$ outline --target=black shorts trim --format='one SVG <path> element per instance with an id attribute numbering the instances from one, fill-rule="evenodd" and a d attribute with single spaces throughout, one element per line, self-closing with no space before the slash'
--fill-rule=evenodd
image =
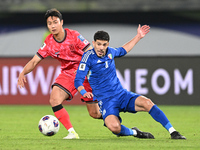
<path id="1" fill-rule="evenodd" d="M 98 101 L 96 100 L 86 101 L 83 99 L 81 99 L 81 101 L 86 103 L 89 104 L 98 103 Z"/>
<path id="2" fill-rule="evenodd" d="M 61 85 L 57 83 L 54 83 L 52 86 L 53 89 L 53 86 L 57 86 L 63 90 L 68 94 L 69 94 L 69 98 L 65 100 L 70 101 L 74 98 L 73 97 L 72 94 L 64 87 Z"/>

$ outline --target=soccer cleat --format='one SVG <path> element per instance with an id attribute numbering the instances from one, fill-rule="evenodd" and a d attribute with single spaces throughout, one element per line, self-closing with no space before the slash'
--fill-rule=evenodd
<path id="1" fill-rule="evenodd" d="M 74 131 L 70 132 L 69 133 L 66 137 L 62 138 L 64 139 L 79 139 L 79 135 Z"/>
<path id="2" fill-rule="evenodd" d="M 171 139 L 186 139 L 186 137 L 181 135 L 179 132 L 175 131 L 171 133 Z"/>
<path id="3" fill-rule="evenodd" d="M 140 131 L 137 127 L 133 127 L 132 130 L 136 130 L 137 131 L 137 135 L 134 137 L 140 138 L 153 139 L 155 139 L 153 135 L 151 133 L 145 132 Z"/>

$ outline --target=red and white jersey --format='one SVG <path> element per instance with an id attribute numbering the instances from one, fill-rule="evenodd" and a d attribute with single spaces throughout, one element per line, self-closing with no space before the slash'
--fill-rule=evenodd
<path id="1" fill-rule="evenodd" d="M 66 74 L 68 76 L 75 78 L 75 72 L 78 68 L 80 62 L 85 49 L 87 49 L 90 45 L 90 43 L 78 32 L 74 30 L 71 30 L 66 28 L 65 31 L 65 36 L 63 40 L 59 42 L 60 41 L 55 40 L 55 39 L 52 34 L 48 35 L 45 40 L 43 46 L 38 50 L 37 55 L 42 59 L 47 58 L 45 57 L 50 56 L 60 61 L 61 63 L 61 72 Z"/>

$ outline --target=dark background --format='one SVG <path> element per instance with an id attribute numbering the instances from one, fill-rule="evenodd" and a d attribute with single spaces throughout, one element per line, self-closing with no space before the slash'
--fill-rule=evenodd
<path id="1" fill-rule="evenodd" d="M 16 0 L 4 1 L 6 0 L 0 0 L 0 34 L 6 34 L 13 31 L 19 30 L 23 30 L 27 28 L 44 27 L 46 26 L 46 22 L 44 19 L 44 15 L 47 9 L 56 7 L 63 14 L 64 24 L 105 23 L 128 24 L 148 24 L 151 26 L 162 26 L 162 28 L 168 28 L 183 31 L 182 27 L 187 28 L 187 32 L 200 37 L 200 1 L 196 0 L 176 0 L 172 1 L 166 0 L 161 1 L 157 0 L 134 0 L 136 1 L 126 0 L 122 1 L 116 0 L 103 0 L 99 1 L 87 0 L 82 1 L 78 0 L 74 1 L 70 0 L 47 1 L 43 0 L 34 1 Z M 194 91 L 193 95 L 188 95 L 184 89 L 180 95 L 174 95 L 173 90 L 173 85 L 165 95 L 156 95 L 152 90 L 150 81 L 152 76 L 148 75 L 147 79 L 148 81 L 146 86 L 149 88 L 149 94 L 145 96 L 149 96 L 156 104 L 179 105 L 199 105 L 200 78 L 199 67 L 200 56 L 191 56 L 189 57 L 180 55 L 181 56 L 156 56 L 148 57 L 144 56 L 140 57 L 127 57 L 116 59 L 116 65 L 122 74 L 125 68 L 131 69 L 131 89 L 134 93 L 135 87 L 135 78 L 134 73 L 136 68 L 146 68 L 150 71 L 149 74 L 158 68 L 163 68 L 168 71 L 172 80 L 173 80 L 173 69 L 178 68 L 184 75 L 184 71 L 192 68 L 194 72 Z M 84 2 L 84 5 L 80 4 Z"/>

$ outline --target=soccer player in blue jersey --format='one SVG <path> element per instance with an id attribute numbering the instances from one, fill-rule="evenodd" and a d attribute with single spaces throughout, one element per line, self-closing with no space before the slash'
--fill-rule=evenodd
<path id="1" fill-rule="evenodd" d="M 123 88 L 117 76 L 116 71 L 114 59 L 116 57 L 120 57 L 125 55 L 150 31 L 150 27 L 147 25 L 143 25 L 142 28 L 139 24 L 137 31 L 137 35 L 132 39 L 121 47 L 115 48 L 109 47 L 109 34 L 104 31 L 99 31 L 95 33 L 94 37 L 93 46 L 94 48 L 84 53 L 77 72 L 75 80 L 75 86 L 81 94 L 85 97 L 94 97 L 100 102 L 98 102 L 103 119 L 106 127 L 117 136 L 128 136 L 132 135 L 139 138 L 145 138 L 154 139 L 154 137 L 151 133 L 145 132 L 140 131 L 137 127 L 132 128 L 128 128 L 121 124 L 120 112 L 126 112 L 135 113 L 141 111 L 145 111 L 149 113 L 153 118 L 155 120 L 160 123 L 163 127 L 167 129 L 171 135 L 171 139 L 187 139 L 177 131 L 173 127 L 164 113 L 148 98 L 138 94 L 130 92 Z M 84 79 L 88 73 L 89 82 L 92 88 L 92 93 L 86 91 L 83 85 Z"/>

